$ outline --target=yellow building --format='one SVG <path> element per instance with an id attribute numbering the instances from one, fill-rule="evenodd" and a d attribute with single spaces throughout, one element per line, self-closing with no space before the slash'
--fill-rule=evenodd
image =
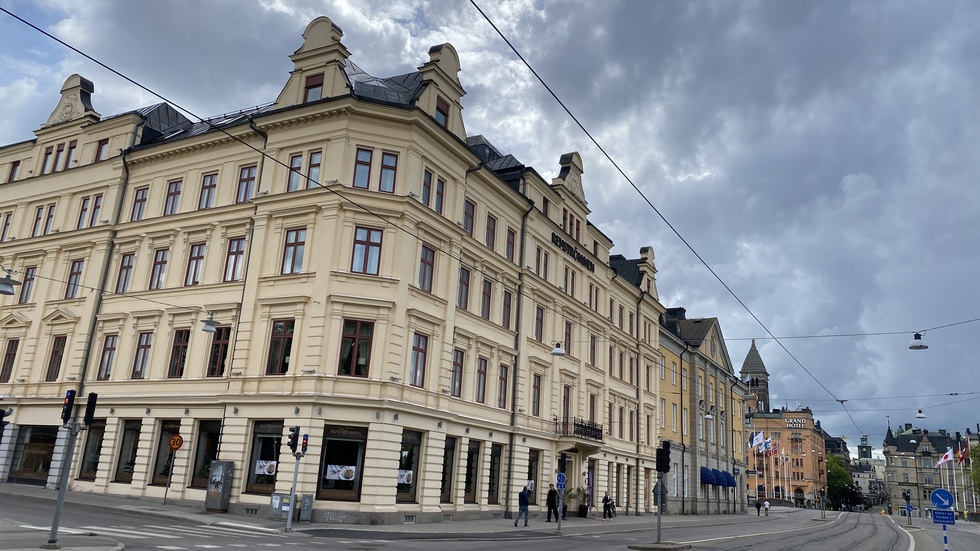
<path id="1" fill-rule="evenodd" d="M 34 139 L 0 148 L 0 263 L 21 284 L 0 300 L 0 393 L 15 413 L 0 445 L 0 480 L 57 486 L 66 449 L 74 449 L 68 485 L 72 490 L 185 500 L 205 503 L 212 460 L 228 461 L 233 468 L 227 507 L 246 514 L 264 514 L 273 494 L 289 492 L 294 465 L 299 469 L 297 493 L 314 497 L 314 520 L 353 523 L 432 522 L 511 515 L 521 487 L 531 485 L 533 510 L 544 513 L 544 495 L 564 452 L 569 489 L 616 496 L 621 512 L 651 512 L 654 456 L 663 427 L 656 366 L 662 366 L 661 320 L 652 247 L 643 247 L 638 260 L 609 255 L 613 242 L 589 222 L 580 154 L 563 154 L 551 180 L 496 149 L 482 136 L 466 136 L 462 115 L 458 55 L 449 43 L 434 47 L 419 70 L 390 78 L 372 78 L 351 62 L 339 28 L 323 16 L 308 25 L 289 77 L 275 103 L 192 123 L 165 103 L 106 118 L 94 111 L 94 84 L 75 74 L 66 81 L 59 103 Z M 76 422 L 89 392 L 99 395 L 95 418 L 72 443 L 58 416 L 67 390 L 77 390 Z M 308 453 L 296 462 L 287 446 L 290 426 L 308 435 Z M 179 433 L 185 443 L 173 454 L 169 442 Z"/>

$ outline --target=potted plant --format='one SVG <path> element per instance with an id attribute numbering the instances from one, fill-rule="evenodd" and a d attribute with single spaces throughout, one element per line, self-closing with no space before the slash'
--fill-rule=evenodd
<path id="1" fill-rule="evenodd" d="M 588 493 L 586 489 L 582 487 L 576 487 L 565 492 L 564 502 L 565 510 L 562 511 L 564 517 L 567 509 L 571 509 L 577 511 L 577 515 L 581 518 L 586 518 L 588 515 Z"/>

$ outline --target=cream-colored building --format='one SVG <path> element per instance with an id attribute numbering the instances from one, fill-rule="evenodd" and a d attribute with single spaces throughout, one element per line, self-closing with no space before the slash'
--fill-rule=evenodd
<path id="1" fill-rule="evenodd" d="M 390 78 L 372 78 L 351 62 L 339 28 L 323 16 L 308 24 L 286 85 L 274 103 L 193 123 L 165 103 L 106 118 L 93 109 L 94 84 L 75 74 L 67 80 L 56 108 L 34 139 L 0 148 L 0 263 L 20 283 L 12 296 L 0 296 L 0 394 L 15 413 L 0 446 L 0 480 L 56 486 L 70 438 L 59 417 L 66 390 L 77 390 L 76 420 L 89 392 L 99 393 L 95 421 L 80 432 L 68 476 L 71 490 L 205 501 L 212 459 L 233 464 L 229 509 L 264 515 L 273 493 L 287 493 L 298 464 L 297 493 L 314 496 L 314 521 L 362 523 L 426 522 L 511 515 L 521 487 L 531 485 L 533 510 L 542 514 L 560 453 L 566 453 L 568 487 L 616 496 L 621 511 L 644 513 L 653 510 L 654 451 L 664 430 L 656 367 L 664 364 L 653 248 L 643 247 L 638 260 L 609 255 L 613 242 L 590 223 L 580 154 L 562 154 L 552 179 L 497 151 L 484 137 L 465 135 L 458 55 L 449 43 L 434 47 L 419 70 Z M 292 426 L 309 435 L 307 454 L 295 463 L 285 442 Z M 185 443 L 173 455 L 168 442 L 178 433 Z"/>

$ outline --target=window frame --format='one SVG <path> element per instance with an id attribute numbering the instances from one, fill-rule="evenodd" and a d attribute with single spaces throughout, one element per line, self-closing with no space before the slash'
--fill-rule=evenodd
<path id="1" fill-rule="evenodd" d="M 24 268 L 23 280 L 18 298 L 18 304 L 29 304 L 35 280 L 36 280 L 38 266 L 29 266 Z"/>
<path id="2" fill-rule="evenodd" d="M 236 192 L 236 204 L 246 203 L 250 201 L 254 196 L 257 171 L 257 165 L 252 164 L 240 167 L 239 176 Z"/>
<path id="3" fill-rule="evenodd" d="M 412 338 L 412 348 L 410 360 L 409 385 L 422 388 L 425 386 L 425 379 L 427 363 L 429 336 L 415 331 Z"/>
<path id="4" fill-rule="evenodd" d="M 44 382 L 53 382 L 58 380 L 64 359 L 64 355 L 67 348 L 67 335 L 54 335 L 52 339 L 51 349 L 49 357 Z"/>
<path id="5" fill-rule="evenodd" d="M 109 138 L 103 138 L 98 141 L 96 147 L 96 155 L 94 160 L 97 162 L 100 161 L 108 159 L 108 154 Z"/>
<path id="6" fill-rule="evenodd" d="M 117 275 L 117 280 L 114 293 L 119 294 L 128 292 L 132 277 L 133 269 L 135 265 L 135 253 L 125 253 L 120 256 L 120 266 Z"/>
<path id="7" fill-rule="evenodd" d="M 170 360 L 168 363 L 168 378 L 183 378 L 189 346 L 190 334 L 190 329 L 184 328 L 174 330 L 174 334 L 172 343 Z"/>
<path id="8" fill-rule="evenodd" d="M 290 155 L 289 161 L 289 165 L 287 177 L 286 188 L 287 193 L 297 191 L 301 189 L 300 185 L 302 177 L 303 154 L 301 153 Z"/>
<path id="9" fill-rule="evenodd" d="M 471 272 L 466 266 L 460 266 L 458 279 L 457 300 L 456 305 L 457 309 L 468 310 L 469 287 L 470 285 Z"/>
<path id="10" fill-rule="evenodd" d="M 476 204 L 468 199 L 464 200 L 464 207 L 462 223 L 462 227 L 469 237 L 473 237 L 474 227 L 476 208 Z"/>
<path id="11" fill-rule="evenodd" d="M 376 276 L 380 274 L 380 269 L 384 230 L 365 226 L 355 226 L 351 265 L 351 272 L 356 273 Z"/>
<path id="12" fill-rule="evenodd" d="M 202 175 L 201 191 L 199 197 L 198 206 L 198 210 L 205 210 L 213 207 L 215 198 L 218 179 L 218 172 L 211 173 Z"/>
<path id="13" fill-rule="evenodd" d="M 265 375 L 284 375 L 288 373 L 292 357 L 291 350 L 295 332 L 295 318 L 284 319 L 275 319 L 270 322 L 269 352 L 266 364 Z M 280 325 L 282 328 L 281 332 L 277 332 Z"/>
<path id="14" fill-rule="evenodd" d="M 320 186 L 319 182 L 322 165 L 322 156 L 323 154 L 321 150 L 316 150 L 308 152 L 307 163 L 306 181 L 304 188 L 309 189 Z"/>
<path id="15" fill-rule="evenodd" d="M 362 320 L 345 318 L 342 323 L 341 336 L 340 357 L 338 361 L 337 376 L 368 378 L 370 371 L 371 352 L 373 347 L 375 322 L 370 320 Z M 350 347 L 350 363 L 349 372 L 345 372 L 345 360 L 344 351 Z M 362 343 L 366 343 L 366 354 L 362 357 L 365 361 L 361 362 Z M 362 336 L 362 328 L 369 326 L 370 334 Z M 348 331 L 348 325 L 353 323 L 353 331 Z"/>
<path id="16" fill-rule="evenodd" d="M 242 237 L 234 237 L 228 239 L 228 245 L 226 255 L 226 260 L 223 277 L 223 282 L 232 282 L 241 280 L 244 272 L 244 258 L 246 247 L 246 239 L 243 235 Z"/>
<path id="17" fill-rule="evenodd" d="M 146 205 L 149 193 L 149 186 L 143 186 L 134 190 L 130 221 L 134 222 L 143 220 L 146 214 Z"/>
<path id="18" fill-rule="evenodd" d="M 431 294 L 434 276 L 435 249 L 423 243 L 421 247 L 420 258 L 419 271 L 417 284 L 420 289 Z"/>
<path id="19" fill-rule="evenodd" d="M 393 152 L 381 151 L 381 162 L 378 185 L 378 191 L 386 193 L 394 193 L 397 173 L 398 154 Z"/>
<path id="20" fill-rule="evenodd" d="M 78 292 L 81 286 L 82 274 L 84 267 L 85 259 L 78 259 L 71 261 L 67 280 L 64 298 L 67 299 L 73 299 L 78 297 Z"/>
<path id="21" fill-rule="evenodd" d="M 478 403 L 485 404 L 486 394 L 486 389 L 488 366 L 488 359 L 484 357 L 478 357 L 477 361 L 477 365 L 475 386 L 474 401 Z"/>
<path id="22" fill-rule="evenodd" d="M 152 349 L 153 331 L 142 331 L 138 333 L 136 350 L 134 356 L 134 360 L 130 378 L 134 380 L 141 380 L 146 379 L 147 371 L 149 366 L 150 354 Z"/>
<path id="23" fill-rule="evenodd" d="M 154 257 L 148 290 L 155 290 L 163 288 L 165 282 L 167 265 L 169 261 L 169 248 L 154 249 Z"/>
<path id="24" fill-rule="evenodd" d="M 227 326 L 216 326 L 212 338 L 205 375 L 207 377 L 223 377 L 227 361 L 227 357 L 231 342 L 231 327 Z"/>
<path id="25" fill-rule="evenodd" d="M 308 103 L 322 99 L 323 97 L 324 73 L 320 73 L 306 76 L 304 84 L 304 103 Z"/>
<path id="26" fill-rule="evenodd" d="M 373 160 L 373 149 L 358 147 L 355 152 L 355 162 L 352 187 L 359 189 L 369 189 L 371 167 Z M 362 153 L 366 155 L 366 159 L 362 157 Z"/>
<path id="27" fill-rule="evenodd" d="M 302 272 L 305 250 L 307 227 L 295 228 L 285 230 L 284 235 L 284 243 L 280 273 L 282 275 L 297 274 Z"/>
<path id="28" fill-rule="evenodd" d="M 453 358 L 450 385 L 450 395 L 453 397 L 460 398 L 462 390 L 465 359 L 465 351 L 456 347 L 453 352 Z"/>
<path id="29" fill-rule="evenodd" d="M 485 244 L 491 251 L 495 250 L 495 242 L 496 234 L 497 218 L 491 214 L 487 214 L 485 237 Z"/>
<path id="30" fill-rule="evenodd" d="M 99 365 L 96 380 L 101 381 L 109 380 L 111 378 L 112 368 L 118 346 L 118 341 L 119 335 L 115 333 L 103 335 L 103 346 L 100 355 Z"/>
<path id="31" fill-rule="evenodd" d="M 493 284 L 489 279 L 485 278 L 482 284 L 481 303 L 481 317 L 486 320 L 490 320 L 492 300 L 493 290 Z"/>
<path id="32" fill-rule="evenodd" d="M 450 108 L 447 100 L 440 96 L 437 96 L 434 117 L 437 123 L 444 127 L 448 128 L 449 116 L 449 112 Z"/>
<path id="33" fill-rule="evenodd" d="M 167 182 L 167 192 L 165 201 L 164 216 L 169 216 L 175 214 L 179 211 L 179 202 L 182 189 L 182 185 L 183 181 L 180 179 Z"/>
<path id="34" fill-rule="evenodd" d="M 206 252 L 206 243 L 203 242 L 199 243 L 194 243 L 190 245 L 188 255 L 188 262 L 185 276 L 184 285 L 189 286 L 199 285 L 201 281 L 201 277 L 203 270 Z"/>

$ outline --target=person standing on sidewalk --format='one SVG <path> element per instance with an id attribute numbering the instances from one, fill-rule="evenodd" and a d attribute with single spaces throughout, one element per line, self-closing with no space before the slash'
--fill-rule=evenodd
<path id="1" fill-rule="evenodd" d="M 528 489 L 526 485 L 518 495 L 519 505 L 519 510 L 517 518 L 515 519 L 514 526 L 518 526 L 518 522 L 523 515 L 524 521 L 524 527 L 528 527 L 529 511 L 529 504 Z"/>
<path id="2" fill-rule="evenodd" d="M 755 504 L 755 506 L 757 510 L 757 516 L 761 516 L 761 513 L 762 503 L 757 500 Z"/>
<path id="3" fill-rule="evenodd" d="M 558 493 L 553 484 L 550 484 L 546 500 L 548 512 L 547 522 L 551 522 L 552 513 L 554 513 L 555 519 L 557 521 L 559 520 L 558 503 Z"/>
<path id="4" fill-rule="evenodd" d="M 613 499 L 609 495 L 607 491 L 602 499 L 603 509 L 603 521 L 607 520 L 611 520 L 613 516 Z"/>
<path id="5" fill-rule="evenodd" d="M 765 510 L 765 516 L 769 517 L 770 503 L 768 500 L 766 500 L 763 505 L 763 506 Z"/>

